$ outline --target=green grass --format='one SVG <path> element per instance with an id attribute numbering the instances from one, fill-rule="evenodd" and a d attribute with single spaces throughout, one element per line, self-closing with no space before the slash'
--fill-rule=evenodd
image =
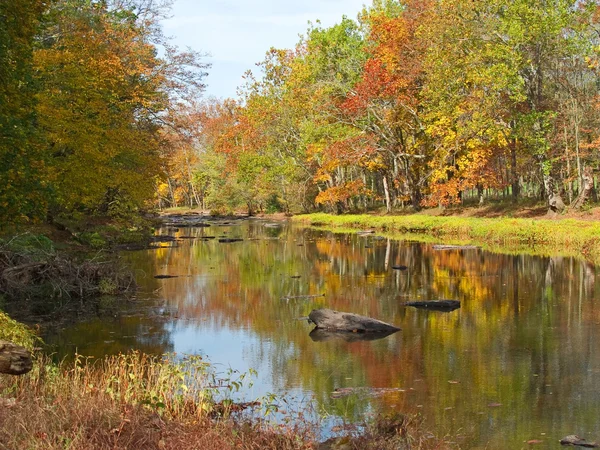
<path id="1" fill-rule="evenodd" d="M 292 220 L 309 225 L 351 229 L 374 229 L 386 233 L 391 237 L 433 242 L 472 244 L 480 245 L 493 251 L 534 253 L 544 255 L 553 255 L 558 254 L 582 257 L 594 262 L 600 262 L 600 222 L 569 219 L 554 220 L 538 219 L 491 218 L 438 217 L 421 215 L 399 216 L 345 215 L 339 216 L 319 213 L 296 216 Z"/>

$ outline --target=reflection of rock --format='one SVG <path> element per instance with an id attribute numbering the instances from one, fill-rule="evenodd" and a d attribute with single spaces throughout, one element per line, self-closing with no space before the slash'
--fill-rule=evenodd
<path id="1" fill-rule="evenodd" d="M 219 238 L 218 242 L 221 243 L 227 243 L 240 242 L 244 240 L 241 238 Z"/>
<path id="2" fill-rule="evenodd" d="M 310 294 L 306 295 L 288 296 L 281 297 L 281 300 L 300 299 L 310 299 L 314 298 L 323 297 L 326 295 L 324 294 Z M 308 319 L 308 317 L 304 317 L 303 319 Z"/>
<path id="3" fill-rule="evenodd" d="M 309 337 L 315 342 L 322 342 L 334 340 L 341 340 L 347 342 L 370 341 L 381 339 L 397 332 L 399 330 L 388 331 L 373 333 L 359 333 L 344 331 L 331 331 L 318 328 L 314 328 L 309 334 Z"/>
<path id="4" fill-rule="evenodd" d="M 353 332 L 358 333 L 371 333 L 392 332 L 400 330 L 398 327 L 378 320 L 355 314 L 335 311 L 328 309 L 312 310 L 308 318 L 315 324 L 317 328 L 328 330 Z"/>
<path id="5" fill-rule="evenodd" d="M 175 275 L 155 275 L 154 278 L 157 279 L 165 279 L 176 278 L 179 276 Z"/>
<path id="6" fill-rule="evenodd" d="M 405 303 L 406 306 L 411 306 L 422 309 L 426 309 L 439 311 L 446 312 L 450 312 L 456 309 L 460 308 L 460 301 L 452 300 L 436 300 L 432 301 L 414 301 Z"/>
<path id="7" fill-rule="evenodd" d="M 392 269 L 397 270 L 403 271 L 408 269 L 408 267 L 404 265 L 396 265 L 392 266 Z"/>

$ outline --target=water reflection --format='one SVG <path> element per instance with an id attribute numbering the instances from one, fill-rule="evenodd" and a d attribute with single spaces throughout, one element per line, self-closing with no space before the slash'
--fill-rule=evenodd
<path id="1" fill-rule="evenodd" d="M 557 440 L 570 433 L 591 439 L 600 437 L 600 416 L 596 413 L 600 398 L 600 355 L 598 351 L 600 314 L 595 279 L 598 269 L 583 261 L 561 257 L 551 258 L 495 254 L 477 249 L 437 250 L 430 245 L 382 239 L 372 235 L 345 235 L 256 221 L 198 229 L 162 230 L 181 239 L 172 247 L 125 255 L 138 273 L 139 283 L 149 304 L 160 304 L 151 315 L 114 318 L 75 326 L 53 338 L 59 352 L 68 353 L 77 347 L 80 352 L 97 355 L 137 348 L 150 352 L 202 353 L 221 365 L 242 370 L 255 367 L 261 376 L 250 395 L 286 391 L 312 396 L 329 412 L 355 418 L 376 409 L 422 412 L 435 434 L 457 436 L 464 448 L 521 448 L 528 439 L 542 439 L 537 448 L 554 448 Z M 399 325 L 403 331 L 376 341 L 348 341 L 344 339 L 325 339 L 315 343 L 310 325 L 298 319 L 321 307 L 356 313 Z M 410 300 L 459 299 L 461 308 L 448 314 L 411 308 L 403 305 Z M 375 398 L 331 398 L 336 387 L 400 388 Z M 221 243 L 206 236 L 244 238 L 243 242 Z M 157 274 L 178 275 L 171 279 L 154 279 Z"/>
<path id="2" fill-rule="evenodd" d="M 385 338 L 397 332 L 398 330 L 373 333 L 357 333 L 341 331 L 332 331 L 316 328 L 309 333 L 309 337 L 315 342 L 321 342 L 333 340 L 341 340 L 347 342 L 374 341 Z"/>

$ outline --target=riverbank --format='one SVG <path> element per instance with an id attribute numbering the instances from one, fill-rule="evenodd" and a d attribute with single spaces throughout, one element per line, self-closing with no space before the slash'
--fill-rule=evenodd
<path id="1" fill-rule="evenodd" d="M 385 450 L 403 448 L 422 449 L 451 447 L 444 442 L 424 435 L 419 418 L 406 415 L 379 417 L 368 423 L 358 425 L 324 442 L 319 442 L 320 429 L 318 420 L 310 419 L 300 411 L 293 416 L 287 411 L 289 420 L 270 421 L 271 413 L 280 411 L 278 404 L 286 401 L 271 397 L 238 404 L 230 399 L 246 379 L 247 374 L 236 374 L 229 378 L 216 377 L 210 364 L 199 357 L 150 356 L 136 351 L 125 355 L 109 356 L 97 361 L 76 356 L 74 361 L 55 363 L 48 357 L 37 352 L 33 371 L 21 377 L 0 375 L 0 448 L 14 450 L 41 448 L 51 450 L 66 449 L 137 449 L 160 450 L 190 448 L 223 450 L 238 449 L 308 450 L 359 449 Z M 32 350 L 35 340 L 29 331 L 0 312 L 0 340 L 8 337 Z"/>
<path id="2" fill-rule="evenodd" d="M 95 359 L 75 355 L 73 359 L 56 362 L 36 348 L 43 344 L 31 329 L 13 320 L 0 310 L 0 340 L 7 340 L 24 347 L 34 354 L 33 371 L 19 377 L 0 374 L 0 449 L 88 450 L 141 449 L 149 450 L 212 449 L 328 450 L 449 449 L 451 445 L 424 432 L 421 419 L 413 415 L 378 416 L 361 424 L 350 425 L 334 437 L 322 442 L 320 419 L 311 415 L 309 411 L 283 411 L 289 407 L 285 398 L 270 396 L 243 403 L 233 401 L 234 394 L 251 381 L 253 374 L 231 371 L 225 376 L 217 374 L 211 363 L 197 356 L 151 355 L 136 351 Z M 279 420 L 273 421 L 274 414 L 278 414 Z"/>
<path id="3" fill-rule="evenodd" d="M 377 215 L 333 215 L 321 213 L 294 216 L 292 220 L 305 225 L 329 227 L 339 229 L 371 229 L 386 233 L 392 237 L 441 243 L 478 245 L 488 249 L 498 251 L 535 253 L 548 256 L 557 254 L 581 257 L 593 262 L 600 262 L 600 221 L 568 218 L 562 219 L 522 218 L 486 218 L 420 215 L 381 216 Z"/>

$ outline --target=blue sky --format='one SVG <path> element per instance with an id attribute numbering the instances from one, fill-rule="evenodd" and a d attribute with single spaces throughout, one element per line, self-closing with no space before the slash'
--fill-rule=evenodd
<path id="1" fill-rule="evenodd" d="M 308 21 L 320 20 L 323 26 L 330 26 L 340 21 L 343 15 L 354 19 L 368 0 L 279 0 L 175 0 L 172 17 L 164 22 L 164 32 L 174 38 L 173 42 L 181 48 L 190 47 L 195 50 L 212 54 L 206 61 L 213 63 L 206 81 L 208 85 L 205 95 L 219 97 L 236 97 L 236 87 L 242 85 L 242 74 L 249 69 L 255 69 L 255 64 L 263 59 L 265 53 L 270 47 L 283 48 L 292 48 L 307 28 Z"/>

